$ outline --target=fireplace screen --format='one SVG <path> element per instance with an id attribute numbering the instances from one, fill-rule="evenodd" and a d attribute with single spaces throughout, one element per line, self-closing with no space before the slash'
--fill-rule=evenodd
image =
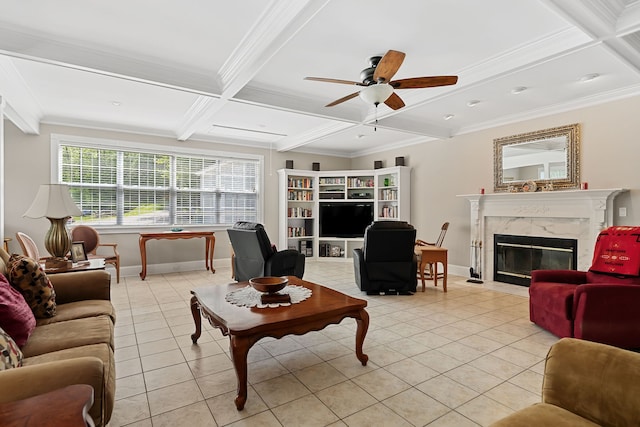
<path id="1" fill-rule="evenodd" d="M 577 259 L 577 240 L 573 239 L 551 238 L 495 234 L 494 239 L 494 281 L 510 283 L 529 287 L 532 270 L 549 269 L 576 269 Z"/>

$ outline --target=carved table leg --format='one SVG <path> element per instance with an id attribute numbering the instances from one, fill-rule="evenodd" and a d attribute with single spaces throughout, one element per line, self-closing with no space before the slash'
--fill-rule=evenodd
<path id="1" fill-rule="evenodd" d="M 139 242 L 139 246 L 140 250 L 142 267 L 142 271 L 140 272 L 140 276 L 143 281 L 146 277 L 147 269 L 146 248 L 146 240 L 141 236 L 140 235 Z"/>
<path id="2" fill-rule="evenodd" d="M 247 356 L 251 343 L 249 339 L 245 338 L 239 338 L 230 334 L 230 349 L 232 354 L 232 358 L 237 377 L 237 396 L 235 399 L 235 404 L 238 411 L 243 409 L 247 399 Z"/>
<path id="3" fill-rule="evenodd" d="M 356 340 L 356 357 L 360 360 L 362 365 L 366 366 L 368 360 L 368 356 L 363 353 L 363 343 L 368 329 L 369 323 L 369 316 L 367 312 L 362 308 L 359 312 L 359 317 L 356 318 L 357 323 Z"/>
<path id="4" fill-rule="evenodd" d="M 201 316 L 199 308 L 199 304 L 196 296 L 191 297 L 191 310 L 194 321 L 196 331 L 191 336 L 192 342 L 195 344 L 201 335 Z"/>
<path id="5" fill-rule="evenodd" d="M 206 245 L 205 249 L 206 265 L 206 269 L 212 271 L 210 272 L 215 273 L 215 268 L 213 267 L 213 263 L 215 244 L 215 236 L 212 235 L 205 238 Z"/>

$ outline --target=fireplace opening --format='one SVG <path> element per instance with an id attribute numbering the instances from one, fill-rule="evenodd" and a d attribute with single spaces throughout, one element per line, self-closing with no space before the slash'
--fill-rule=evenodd
<path id="1" fill-rule="evenodd" d="M 568 269 L 575 270 L 577 265 L 577 239 L 571 239 L 494 234 L 494 281 L 509 283 L 524 286 L 530 286 L 531 270 L 550 269 Z"/>

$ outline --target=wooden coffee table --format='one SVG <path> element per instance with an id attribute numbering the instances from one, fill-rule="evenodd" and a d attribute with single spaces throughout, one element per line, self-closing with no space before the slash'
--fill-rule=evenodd
<path id="1" fill-rule="evenodd" d="M 365 309 L 367 301 L 351 297 L 329 288 L 290 276 L 289 285 L 304 286 L 312 291 L 311 297 L 299 303 L 275 308 L 255 308 L 240 307 L 224 301 L 226 294 L 240 288 L 249 286 L 248 282 L 233 283 L 226 285 L 212 285 L 192 290 L 191 308 L 196 330 L 191 337 L 194 344 L 201 335 L 201 314 L 215 327 L 221 329 L 222 333 L 230 337 L 230 350 L 238 381 L 235 403 L 238 410 L 243 410 L 247 397 L 247 355 L 251 346 L 264 337 L 280 338 L 290 334 L 301 335 L 311 331 L 318 331 L 331 324 L 337 324 L 347 317 L 355 318 L 357 323 L 355 342 L 356 358 L 365 366 L 369 358 L 363 351 L 363 344 L 369 323 L 369 316 Z"/>

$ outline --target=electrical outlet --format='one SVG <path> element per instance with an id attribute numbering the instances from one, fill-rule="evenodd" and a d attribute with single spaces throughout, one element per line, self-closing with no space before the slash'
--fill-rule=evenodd
<path id="1" fill-rule="evenodd" d="M 620 207 L 619 210 L 619 217 L 626 217 L 627 215 L 627 208 L 625 207 Z"/>

